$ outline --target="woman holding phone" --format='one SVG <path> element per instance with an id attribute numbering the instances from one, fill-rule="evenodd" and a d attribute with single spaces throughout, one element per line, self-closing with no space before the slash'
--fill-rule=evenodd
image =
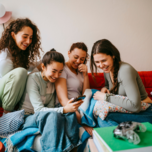
<path id="1" fill-rule="evenodd" d="M 61 75 L 55 83 L 58 100 L 62 106 L 65 106 L 69 100 L 70 99 L 74 97 L 75 98 L 78 96 L 83 95 L 84 91 L 89 88 L 90 88 L 88 74 L 88 70 L 86 65 L 88 57 L 88 51 L 87 47 L 84 43 L 80 42 L 76 43 L 73 43 L 68 53 L 69 60 L 66 62 L 65 66 Z M 77 119 L 80 124 L 81 124 L 81 119 L 80 115 L 78 111 L 76 111 Z M 88 132 L 88 133 L 92 134 L 92 129 L 89 128 L 91 127 L 83 126 Z"/>

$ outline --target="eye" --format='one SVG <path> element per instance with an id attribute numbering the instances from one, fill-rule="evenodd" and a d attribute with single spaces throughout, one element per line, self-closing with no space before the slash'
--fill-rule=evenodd
<path id="1" fill-rule="evenodd" d="M 105 60 L 107 59 L 103 60 L 101 61 L 103 62 L 107 61 Z"/>
<path id="2" fill-rule="evenodd" d="M 78 57 L 73 57 L 76 59 L 78 59 Z"/>
<path id="3" fill-rule="evenodd" d="M 56 71 L 51 71 L 54 73 L 56 73 Z"/>
<path id="4" fill-rule="evenodd" d="M 81 59 L 79 60 L 84 61 L 86 59 Z"/>

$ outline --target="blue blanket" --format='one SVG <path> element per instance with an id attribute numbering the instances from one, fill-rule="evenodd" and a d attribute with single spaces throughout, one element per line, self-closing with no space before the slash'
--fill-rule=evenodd
<path id="1" fill-rule="evenodd" d="M 25 120 L 22 131 L 14 134 L 14 135 L 8 137 L 7 142 L 7 151 L 9 152 L 13 152 L 14 148 L 19 152 L 24 151 L 35 152 L 33 151 L 35 150 L 31 149 L 35 138 L 38 133 L 42 134 L 41 135 L 40 144 L 41 142 L 41 151 L 49 152 L 52 151 L 64 151 L 62 152 L 71 151 L 74 147 L 78 147 L 81 143 L 81 142 L 78 135 L 79 134 L 79 130 L 77 122 L 75 113 L 62 114 L 54 111 L 47 111 L 45 112 L 38 112 L 33 115 L 28 116 Z"/>
<path id="2" fill-rule="evenodd" d="M 96 124 L 96 120 L 93 114 L 93 110 L 96 102 L 98 100 L 94 100 L 93 96 L 96 91 L 99 91 L 95 89 L 86 89 L 84 93 L 85 96 L 86 94 L 86 98 L 84 100 L 83 104 L 79 107 L 79 111 L 81 116 L 81 123 L 90 127 L 98 127 L 97 122 Z M 90 136 L 91 137 L 84 129 L 82 126 L 79 126 L 79 136 L 83 144 L 79 146 L 78 151 L 78 152 L 87 151 L 88 151 L 87 148 L 88 150 L 87 144 L 87 140 Z"/>
<path id="3" fill-rule="evenodd" d="M 30 151 L 33 152 L 35 151 L 31 149 L 32 146 L 36 135 L 41 132 L 36 125 L 32 123 L 33 124 L 28 124 L 28 128 L 27 125 L 24 125 L 24 130 L 15 134 L 11 136 L 7 139 L 7 151 L 11 152 L 15 146 L 19 151 L 24 150 L 22 149 Z M 95 117 L 93 115 L 93 110 L 96 102 L 97 101 L 93 99 L 93 94 L 99 90 L 91 89 L 87 89 L 84 94 L 86 95 L 86 97 L 84 103 L 79 107 L 79 111 L 81 116 L 81 123 L 88 126 L 93 127 L 97 127 L 97 125 Z M 80 145 L 78 149 L 78 152 L 81 152 L 87 149 L 87 140 L 90 136 L 84 129 L 80 124 L 79 127 L 79 137 L 81 141 L 83 144 L 80 143 L 80 141 L 77 145 L 77 146 Z M 31 122 L 31 119 L 27 119 L 30 120 Z M 45 114 L 47 114 L 48 112 Z"/>

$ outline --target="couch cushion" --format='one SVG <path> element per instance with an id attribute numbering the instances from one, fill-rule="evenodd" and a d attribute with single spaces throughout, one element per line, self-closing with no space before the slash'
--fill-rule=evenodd
<path id="1" fill-rule="evenodd" d="M 152 99 L 152 94 L 151 96 L 152 90 L 152 71 L 142 71 L 138 72 L 138 73 L 141 78 L 147 92 L 149 97 Z M 94 80 L 92 75 L 90 74 L 92 73 L 88 73 L 90 84 L 90 88 L 95 89 L 101 90 L 100 89 L 105 86 L 104 76 L 103 73 L 101 73 L 95 74 L 95 80 Z"/>

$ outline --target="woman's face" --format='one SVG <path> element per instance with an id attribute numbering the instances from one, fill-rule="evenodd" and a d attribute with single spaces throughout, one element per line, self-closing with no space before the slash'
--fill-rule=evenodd
<path id="1" fill-rule="evenodd" d="M 70 52 L 71 51 L 68 51 L 69 61 L 70 64 L 73 69 L 78 69 L 78 66 L 81 64 L 83 64 L 86 58 L 87 54 L 84 50 L 76 48 L 75 49 Z"/>
<path id="2" fill-rule="evenodd" d="M 26 50 L 28 46 L 32 43 L 33 31 L 30 27 L 26 26 L 22 28 L 21 31 L 19 31 L 16 35 L 13 31 L 11 34 L 13 38 L 15 41 L 15 42 L 19 49 L 24 50 Z"/>
<path id="3" fill-rule="evenodd" d="M 47 66 L 46 68 L 42 62 L 42 67 L 43 73 L 42 71 L 43 74 L 47 79 L 48 80 L 53 83 L 58 79 L 61 74 L 63 70 L 64 65 L 63 64 L 63 63 L 53 61 L 51 64 L 47 65 Z"/>
<path id="4" fill-rule="evenodd" d="M 109 73 L 111 70 L 113 73 L 113 63 L 114 57 L 113 57 L 109 55 L 107 55 L 103 53 L 99 53 L 94 55 L 93 54 L 94 61 L 97 67 L 101 69 L 106 73 Z"/>

